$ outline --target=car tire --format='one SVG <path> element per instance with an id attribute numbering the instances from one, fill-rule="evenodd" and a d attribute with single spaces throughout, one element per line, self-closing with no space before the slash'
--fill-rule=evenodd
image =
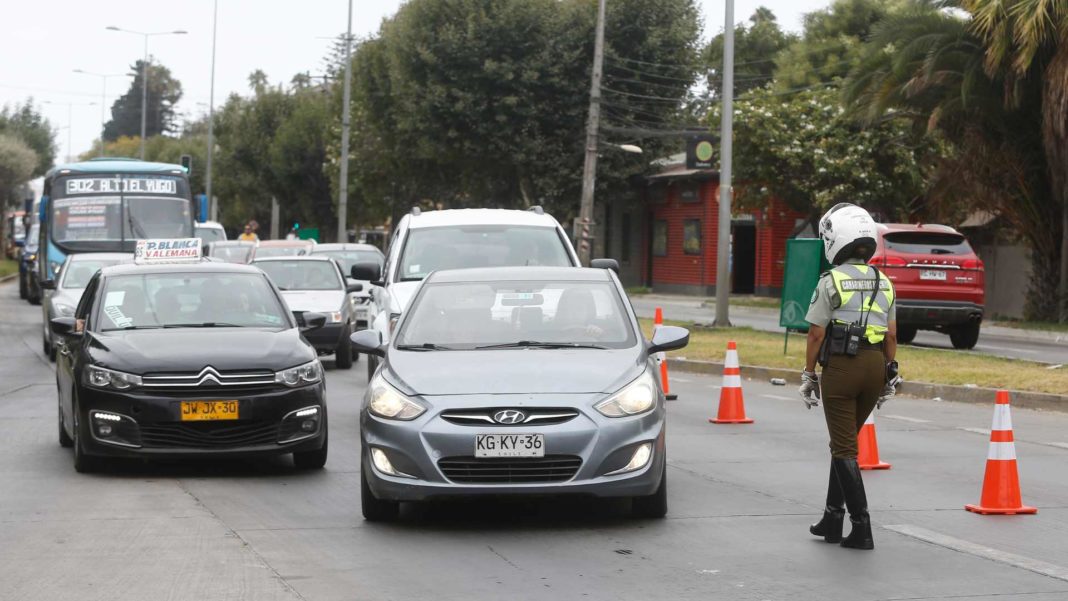
<path id="1" fill-rule="evenodd" d="M 365 520 L 373 522 L 386 522 L 396 520 L 399 515 L 399 502 L 382 500 L 375 497 L 368 484 L 364 474 L 364 470 L 369 469 L 365 463 L 361 462 L 361 474 L 360 478 L 361 494 L 361 504 L 362 514 Z"/>
<path id="2" fill-rule="evenodd" d="M 57 347 L 53 344 L 49 344 L 48 357 L 51 363 L 55 363 L 57 359 Z"/>
<path id="3" fill-rule="evenodd" d="M 25 275 L 20 273 L 19 278 L 19 299 L 27 299 L 28 295 L 28 288 Z"/>
<path id="4" fill-rule="evenodd" d="M 635 517 L 650 519 L 656 519 L 665 517 L 668 509 L 667 492 L 667 486 L 666 465 L 658 489 L 654 494 L 647 496 L 634 498 L 632 502 L 632 511 Z"/>
<path id="5" fill-rule="evenodd" d="M 80 410 L 76 398 L 73 404 L 74 423 L 72 427 L 74 434 L 72 441 L 74 453 L 74 468 L 79 473 L 92 473 L 99 470 L 102 462 L 100 458 L 86 454 L 83 449 L 82 438 L 84 434 L 79 415 Z"/>
<path id="6" fill-rule="evenodd" d="M 339 369 L 350 369 L 353 363 L 352 352 L 352 347 L 350 337 L 352 330 L 351 324 L 346 326 L 335 350 L 335 367 Z"/>
<path id="7" fill-rule="evenodd" d="M 71 436 L 67 434 L 63 417 L 61 405 L 57 401 L 57 413 L 58 435 L 59 445 L 64 448 L 71 448 L 74 444 L 74 440 Z M 57 395 L 58 393 L 58 385 L 57 387 Z"/>
<path id="8" fill-rule="evenodd" d="M 328 435 L 324 437 L 322 448 L 312 451 L 295 452 L 292 454 L 294 466 L 300 470 L 313 470 L 322 469 L 327 461 L 328 451 Z"/>
<path id="9" fill-rule="evenodd" d="M 974 348 L 978 341 L 981 323 L 975 322 L 959 326 L 954 327 L 949 333 L 952 344 L 955 349 L 968 350 Z"/>
<path id="10" fill-rule="evenodd" d="M 897 342 L 901 344 L 910 344 L 915 338 L 919 329 L 914 326 L 910 326 L 898 325 L 897 330 Z"/>

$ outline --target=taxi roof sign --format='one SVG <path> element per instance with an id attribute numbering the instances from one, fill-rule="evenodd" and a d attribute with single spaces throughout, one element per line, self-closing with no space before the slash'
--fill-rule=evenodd
<path id="1" fill-rule="evenodd" d="M 202 243 L 200 238 L 186 238 L 184 239 L 150 239 L 137 241 L 134 254 L 134 263 L 141 265 L 176 263 L 197 263 L 201 261 Z"/>

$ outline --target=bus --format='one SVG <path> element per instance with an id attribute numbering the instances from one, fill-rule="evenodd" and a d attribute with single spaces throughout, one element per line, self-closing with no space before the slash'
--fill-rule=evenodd
<path id="1" fill-rule="evenodd" d="M 176 164 L 157 163 L 125 158 L 104 157 L 55 167 L 46 174 L 39 209 L 39 253 L 44 260 L 38 260 L 38 271 L 41 281 L 54 280 L 67 255 L 84 252 L 133 252 L 137 239 L 160 238 L 192 238 L 194 229 L 194 210 L 186 168 Z"/>

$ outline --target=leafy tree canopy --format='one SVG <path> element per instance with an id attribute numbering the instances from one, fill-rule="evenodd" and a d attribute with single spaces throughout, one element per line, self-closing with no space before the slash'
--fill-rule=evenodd
<path id="1" fill-rule="evenodd" d="M 177 132 L 175 106 L 182 96 L 182 87 L 180 82 L 172 77 L 170 70 L 166 66 L 149 63 L 148 74 L 146 136 L 150 137 L 163 134 L 172 134 Z M 112 118 L 105 125 L 103 135 L 105 140 L 111 142 L 122 136 L 140 136 L 143 86 L 143 61 L 138 61 L 130 67 L 134 77 L 129 89 L 113 103 L 111 110 Z"/>
<path id="2" fill-rule="evenodd" d="M 749 90 L 763 86 L 772 80 L 778 64 L 778 57 L 782 51 L 797 40 L 797 35 L 782 31 L 776 16 L 770 9 L 760 6 L 749 18 L 748 25 L 740 24 L 735 27 L 735 94 L 739 95 Z M 702 59 L 708 70 L 708 83 L 713 92 L 717 92 L 720 86 L 723 61 L 723 34 L 719 34 L 710 40 L 702 53 Z"/>
<path id="3" fill-rule="evenodd" d="M 55 140 L 55 134 L 50 123 L 33 104 L 31 99 L 23 103 L 10 106 L 4 106 L 0 111 L 0 133 L 6 134 L 16 137 L 28 146 L 36 155 L 31 177 L 39 177 L 44 175 L 54 164 L 57 152 Z"/>
<path id="4" fill-rule="evenodd" d="M 13 199 L 17 188 L 30 179 L 38 163 L 38 157 L 34 150 L 20 138 L 12 134 L 0 133 L 0 207 L 6 206 L 7 202 Z"/>

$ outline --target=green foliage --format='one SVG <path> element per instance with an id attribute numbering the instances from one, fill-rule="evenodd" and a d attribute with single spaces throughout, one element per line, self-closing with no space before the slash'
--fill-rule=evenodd
<path id="1" fill-rule="evenodd" d="M 0 108 L 0 133 L 7 134 L 17 137 L 36 153 L 36 160 L 31 177 L 39 177 L 45 174 L 54 164 L 57 152 L 55 141 L 55 134 L 50 123 L 33 104 L 32 100 L 28 100 L 24 103 Z"/>
<path id="2" fill-rule="evenodd" d="M 18 137 L 5 133 L 0 133 L 0 207 L 4 207 L 13 196 L 17 187 L 30 179 L 38 162 L 38 156 L 31 147 Z"/>
<path id="3" fill-rule="evenodd" d="M 146 137 L 177 132 L 174 107 L 182 96 L 181 83 L 171 75 L 170 70 L 164 66 L 150 63 L 148 69 Z M 122 136 L 140 136 L 143 86 L 142 70 L 143 62 L 139 60 L 130 68 L 134 75 L 129 90 L 114 102 L 111 109 L 112 118 L 105 125 L 103 135 L 105 140 L 114 141 Z"/>
<path id="4" fill-rule="evenodd" d="M 786 48 L 797 41 L 797 36 L 782 30 L 773 11 L 761 5 L 749 18 L 749 25 L 739 25 L 735 27 L 735 94 L 740 95 L 751 89 L 762 87 L 772 79 L 777 67 L 777 57 Z M 708 80 L 709 86 L 718 89 L 720 85 L 723 60 L 723 34 L 719 34 L 710 40 L 702 53 L 702 61 L 709 69 Z"/>

